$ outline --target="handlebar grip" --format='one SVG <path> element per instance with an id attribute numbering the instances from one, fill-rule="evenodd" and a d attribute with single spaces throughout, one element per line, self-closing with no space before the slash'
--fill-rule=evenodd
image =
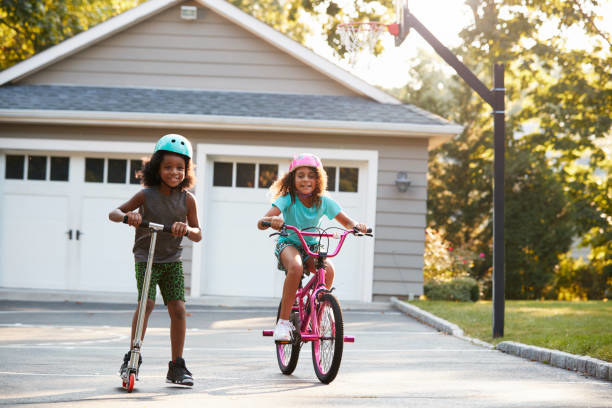
<path id="1" fill-rule="evenodd" d="M 139 228 L 148 228 L 149 226 L 149 221 L 142 220 L 139 226 Z M 126 224 L 128 223 L 128 217 L 126 214 L 123 219 L 123 223 Z M 167 226 L 164 226 L 164 232 L 166 227 Z M 165 232 L 169 232 L 171 231 L 167 231 Z"/>
<path id="2" fill-rule="evenodd" d="M 164 225 L 163 230 L 164 232 L 168 233 L 172 233 L 172 225 Z M 149 221 L 143 220 L 139 226 L 139 228 L 148 228 L 149 226 Z M 127 224 L 128 220 L 128 216 L 126 214 L 123 219 L 123 223 Z M 189 232 L 186 232 L 184 236 L 188 237 Z"/>
<path id="3" fill-rule="evenodd" d="M 372 233 L 373 231 L 373 229 L 372 228 L 368 228 L 366 232 L 367 233 Z"/>
<path id="4" fill-rule="evenodd" d="M 271 225 L 270 221 L 262 221 L 261 224 L 264 227 L 270 227 Z"/>

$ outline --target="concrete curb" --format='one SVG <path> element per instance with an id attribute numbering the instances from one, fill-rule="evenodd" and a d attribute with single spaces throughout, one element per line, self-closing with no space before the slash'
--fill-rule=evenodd
<path id="1" fill-rule="evenodd" d="M 438 330 L 452 335 L 470 342 L 490 349 L 494 349 L 526 359 L 543 363 L 556 367 L 574 371 L 600 379 L 605 380 L 612 381 L 612 363 L 610 363 L 587 356 L 579 356 L 564 352 L 535 346 L 526 345 L 521 343 L 510 341 L 504 341 L 499 343 L 495 346 L 489 343 L 466 336 L 463 331 L 456 325 L 438 317 L 413 305 L 403 302 L 392 296 L 390 300 L 392 306 L 412 317 Z"/>
<path id="2" fill-rule="evenodd" d="M 390 301 L 392 306 L 396 308 L 415 319 L 436 329 L 439 331 L 449 334 L 475 344 L 491 349 L 496 348 L 491 344 L 465 335 L 462 329 L 456 325 L 438 317 L 413 305 L 399 300 L 395 297 L 391 297 Z"/>
<path id="3" fill-rule="evenodd" d="M 587 356 L 580 356 L 556 350 L 538 347 L 510 341 L 505 341 L 497 344 L 496 349 L 506 353 L 518 356 L 533 361 L 541 362 L 556 367 L 578 372 L 587 375 L 604 380 L 612 381 L 612 363 L 610 363 Z"/>

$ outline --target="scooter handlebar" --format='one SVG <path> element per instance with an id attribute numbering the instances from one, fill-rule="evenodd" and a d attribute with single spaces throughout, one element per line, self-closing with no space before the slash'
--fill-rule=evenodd
<path id="1" fill-rule="evenodd" d="M 143 220 L 139 226 L 139 228 L 148 228 L 152 229 L 159 230 L 169 233 L 172 233 L 172 226 L 170 225 L 166 225 L 158 224 Z M 128 222 L 128 217 L 126 214 L 123 219 L 123 223 L 127 224 Z M 186 232 L 184 236 L 188 236 L 188 232 Z"/>

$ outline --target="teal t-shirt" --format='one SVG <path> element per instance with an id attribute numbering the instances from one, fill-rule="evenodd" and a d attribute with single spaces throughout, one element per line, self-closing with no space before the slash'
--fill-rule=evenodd
<path id="1" fill-rule="evenodd" d="M 327 216 L 330 220 L 335 218 L 342 210 L 340 205 L 330 197 L 326 196 L 322 196 L 320 206 L 313 205 L 309 208 L 303 205 L 297 197 L 292 204 L 291 196 L 288 194 L 278 198 L 272 205 L 280 209 L 285 223 L 301 229 L 309 227 L 318 227 L 323 215 Z M 300 241 L 296 234 L 289 230 L 289 237 L 279 237 L 279 243 L 288 240 L 300 246 Z M 317 243 L 318 237 L 304 237 L 306 241 L 309 245 Z"/>

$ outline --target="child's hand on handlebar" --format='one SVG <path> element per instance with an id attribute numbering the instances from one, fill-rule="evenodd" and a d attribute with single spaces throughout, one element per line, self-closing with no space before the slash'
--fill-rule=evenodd
<path id="1" fill-rule="evenodd" d="M 131 226 L 137 227 L 141 224 L 142 220 L 142 216 L 140 213 L 134 212 L 128 212 L 124 215 L 127 217 L 127 224 Z"/>
<path id="2" fill-rule="evenodd" d="M 274 216 L 270 216 L 272 217 L 265 217 L 260 220 L 259 223 L 260 226 L 264 228 L 261 229 L 267 229 L 268 227 L 272 227 L 273 229 L 280 230 L 284 224 L 284 221 L 282 217 Z"/>
<path id="3" fill-rule="evenodd" d="M 367 226 L 365 224 L 359 223 L 354 226 L 355 230 L 356 229 L 362 233 L 364 233 L 368 232 L 367 230 Z"/>
<path id="4" fill-rule="evenodd" d="M 280 230 L 284 224 L 284 219 L 281 217 L 273 216 L 275 217 L 271 217 L 270 220 L 269 220 L 273 229 Z"/>
<path id="5" fill-rule="evenodd" d="M 175 222 L 172 226 L 171 231 L 172 235 L 178 237 L 182 237 L 186 235 L 188 231 L 188 227 L 186 223 L 180 222 Z"/>

